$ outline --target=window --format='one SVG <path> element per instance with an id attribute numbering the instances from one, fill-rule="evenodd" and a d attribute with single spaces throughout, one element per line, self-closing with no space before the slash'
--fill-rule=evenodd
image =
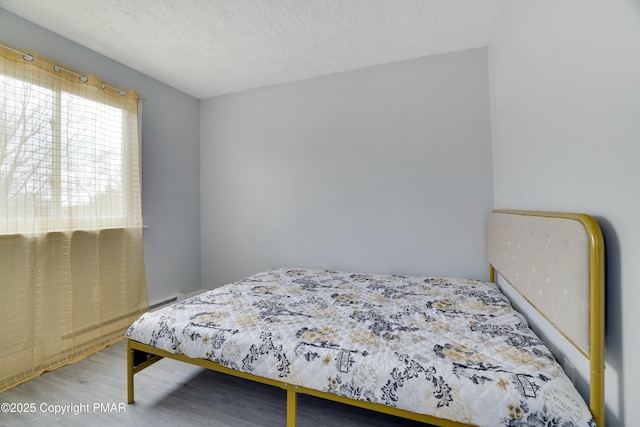
<path id="1" fill-rule="evenodd" d="M 95 100 L 55 85 L 44 85 L 37 82 L 7 76 L 0 73 L 0 171 L 0 198 L 7 201 L 0 206 L 0 229 L 6 233 L 21 233 L 47 230 L 88 229 L 127 226 L 127 217 L 132 206 L 128 199 L 126 166 L 128 162 L 128 111 L 109 99 Z"/>

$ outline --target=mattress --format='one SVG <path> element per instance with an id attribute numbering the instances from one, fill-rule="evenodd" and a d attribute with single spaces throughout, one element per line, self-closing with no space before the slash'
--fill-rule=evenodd
<path id="1" fill-rule="evenodd" d="M 462 279 L 370 274 L 302 269 L 272 269 L 143 315 L 126 332 L 128 338 L 172 353 L 211 360 L 232 369 L 351 398 L 379 403 L 414 412 L 481 426 L 596 426 L 588 407 L 545 344 L 534 334 L 523 317 L 493 283 Z"/>

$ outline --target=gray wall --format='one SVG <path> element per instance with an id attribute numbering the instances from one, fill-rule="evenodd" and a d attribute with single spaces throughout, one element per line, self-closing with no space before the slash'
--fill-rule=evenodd
<path id="1" fill-rule="evenodd" d="M 636 425 L 640 416 L 640 366 L 638 359 L 640 344 L 638 303 L 640 299 L 640 230 L 637 222 L 640 209 L 640 30 L 640 2 L 632 0 L 546 0 L 538 1 L 515 0 L 506 2 L 489 52 L 496 207 L 587 212 L 595 216 L 603 227 L 607 254 L 606 327 L 606 390 L 607 422 L 609 426 Z"/>
<path id="2" fill-rule="evenodd" d="M 361 271 L 489 278 L 486 257 L 486 217 L 493 205 L 487 50 L 483 48 L 390 64 L 212 98 L 201 102 L 201 167 L 202 269 L 203 287 L 212 288 L 267 268 L 282 266 L 315 267 Z"/>
<path id="3" fill-rule="evenodd" d="M 148 291 L 151 304 L 180 292 L 185 293 L 200 289 L 199 180 L 199 100 L 161 83 L 29 22 L 0 8 L 0 41 L 15 47 L 34 51 L 74 68 L 99 75 L 112 84 L 135 89 L 145 100 L 142 109 L 142 145 L 143 217 L 149 228 L 145 233 L 145 253 Z"/>

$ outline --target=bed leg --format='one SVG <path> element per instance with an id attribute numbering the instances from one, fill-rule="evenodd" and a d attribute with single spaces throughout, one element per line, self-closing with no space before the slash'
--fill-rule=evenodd
<path id="1" fill-rule="evenodd" d="M 128 389 L 127 391 L 128 395 L 127 402 L 130 404 L 134 402 L 134 380 L 133 375 L 134 377 L 133 367 L 134 363 L 133 350 L 131 347 L 131 340 L 127 339 L 127 385 Z"/>
<path id="2" fill-rule="evenodd" d="M 297 402 L 297 393 L 292 389 L 287 389 L 287 427 L 296 427 Z"/>

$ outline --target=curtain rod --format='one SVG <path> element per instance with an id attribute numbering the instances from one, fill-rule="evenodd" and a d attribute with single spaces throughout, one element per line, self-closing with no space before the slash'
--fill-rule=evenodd
<path id="1" fill-rule="evenodd" d="M 34 56 L 26 52 L 21 51 L 13 48 L 4 44 L 0 43 L 0 46 L 15 53 L 22 55 L 24 60 L 29 62 L 33 62 L 35 60 Z"/>
<path id="2" fill-rule="evenodd" d="M 2 43 L 0 43 L 0 47 L 2 47 L 17 54 L 22 55 L 23 59 L 28 62 L 35 62 L 35 57 L 31 54 L 13 48 Z M 57 72 L 63 71 L 71 74 L 78 77 L 80 81 L 86 83 L 90 80 L 87 76 L 65 68 L 59 65 L 54 65 L 54 71 Z M 126 96 L 126 91 L 122 89 L 106 83 L 101 81 L 100 87 L 104 90 L 107 88 L 117 91 L 121 96 Z M 138 95 L 138 99 L 141 99 Z"/>
<path id="3" fill-rule="evenodd" d="M 126 91 L 124 91 L 124 90 L 114 86 L 112 86 L 103 82 L 101 82 L 101 88 L 104 89 L 109 88 L 114 90 L 118 92 L 121 96 L 125 96 L 126 95 Z"/>
<path id="4" fill-rule="evenodd" d="M 87 76 L 80 74 L 68 69 L 62 67 L 58 65 L 54 65 L 54 71 L 57 72 L 63 71 L 78 77 L 80 81 L 86 83 L 90 80 Z"/>

